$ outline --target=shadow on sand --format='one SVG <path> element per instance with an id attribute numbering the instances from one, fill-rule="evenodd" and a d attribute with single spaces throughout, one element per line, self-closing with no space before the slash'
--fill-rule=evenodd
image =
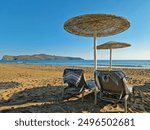
<path id="1" fill-rule="evenodd" d="M 77 95 L 72 97 L 72 93 L 67 92 L 65 95 L 64 99 L 61 98 L 61 86 L 44 86 L 42 87 L 38 87 L 22 91 L 15 94 L 8 100 L 3 100 L 0 104 L 0 112 L 5 113 L 79 113 L 86 112 L 93 113 L 97 113 L 101 112 L 101 109 L 110 104 L 110 103 L 98 100 L 98 101 L 97 105 L 94 105 L 94 93 L 92 92 L 85 96 L 83 103 L 81 100 L 81 95 Z M 133 112 L 150 112 L 150 83 L 147 83 L 143 86 L 136 86 L 135 89 L 135 101 L 132 107 L 133 109 L 132 113 Z M 114 105 L 113 105 L 111 106 L 118 107 Z M 110 111 L 113 112 L 117 112 L 115 111 Z M 141 110 L 141 106 L 143 107 Z M 140 104 L 138 103 L 141 102 Z"/>
<path id="2" fill-rule="evenodd" d="M 145 83 L 144 85 L 140 86 L 136 86 L 134 87 L 135 95 L 135 101 L 133 105 L 132 104 L 133 109 L 135 109 L 140 112 L 146 112 L 150 113 L 150 83 Z"/>
<path id="3" fill-rule="evenodd" d="M 85 96 L 83 103 L 81 100 L 81 95 L 76 95 L 75 93 L 76 91 L 71 89 L 71 91 L 67 91 L 65 94 L 64 98 L 62 100 L 61 93 L 61 86 L 44 86 L 42 87 L 38 87 L 22 91 L 15 94 L 8 100 L 3 100 L 0 104 L 0 108 L 2 113 L 46 113 L 58 113 L 71 112 L 69 113 L 76 112 L 74 113 L 79 112 L 79 113 L 84 112 L 100 112 L 100 108 L 106 106 L 104 105 L 109 104 L 106 102 L 102 103 L 98 103 L 95 107 L 94 102 L 94 93 L 91 93 Z"/>
<path id="4" fill-rule="evenodd" d="M 4 88 L 4 90 L 12 88 L 14 88 L 20 85 L 20 83 L 16 82 L 0 82 L 0 90 L 3 90 Z"/>

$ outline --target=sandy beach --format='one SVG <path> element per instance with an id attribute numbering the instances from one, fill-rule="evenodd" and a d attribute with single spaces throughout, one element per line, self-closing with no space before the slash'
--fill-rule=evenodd
<path id="1" fill-rule="evenodd" d="M 113 104 L 108 102 L 100 101 L 99 102 L 99 98 L 96 107 L 94 104 L 94 93 L 90 91 L 86 92 L 83 103 L 81 101 L 81 95 L 72 96 L 73 90 L 68 90 L 65 94 L 64 100 L 61 97 L 61 87 L 63 83 L 62 78 L 63 73 L 64 69 L 69 67 L 48 66 L 30 65 L 5 64 L 0 64 L 0 112 L 5 113 L 62 113 L 66 112 L 69 113 L 76 112 L 83 113 L 88 112 L 92 113 L 109 112 L 123 112 L 124 108 L 122 104 Z M 135 90 L 135 99 L 134 103 L 128 104 L 128 112 L 150 112 L 150 69 L 121 69 L 131 78 L 127 80 L 129 86 L 134 86 Z M 93 73 L 93 68 L 87 67 L 81 68 L 83 67 L 77 67 L 85 70 L 85 75 L 87 80 L 90 80 Z"/>

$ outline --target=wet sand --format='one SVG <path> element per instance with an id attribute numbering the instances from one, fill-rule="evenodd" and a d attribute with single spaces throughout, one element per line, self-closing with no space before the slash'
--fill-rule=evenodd
<path id="1" fill-rule="evenodd" d="M 62 77 L 64 69 L 69 67 L 48 66 L 30 65 L 3 64 L 0 64 L 0 112 L 13 113 L 54 113 L 60 113 L 65 112 L 69 113 L 76 112 L 82 113 L 87 112 L 93 113 L 108 112 L 124 112 L 124 106 L 120 103 L 116 104 L 108 103 L 110 102 L 100 101 L 98 97 L 98 102 L 96 106 L 94 104 L 94 93 L 91 91 L 87 91 L 85 95 L 83 103 L 81 101 L 81 95 L 73 95 L 75 90 L 71 89 L 65 92 L 64 100 L 61 97 L 61 88 L 63 84 Z M 128 112 L 150 112 L 150 69 L 119 69 L 124 71 L 131 78 L 127 80 L 129 86 L 134 86 L 135 90 L 135 98 L 134 102 L 128 104 Z M 74 67 L 77 68 L 81 68 L 85 70 L 85 75 L 87 80 L 92 79 L 93 72 L 93 68 L 87 67 Z"/>

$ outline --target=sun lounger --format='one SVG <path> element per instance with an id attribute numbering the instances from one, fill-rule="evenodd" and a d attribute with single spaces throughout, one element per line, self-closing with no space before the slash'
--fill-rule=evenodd
<path id="1" fill-rule="evenodd" d="M 95 78 L 96 84 L 97 86 L 100 91 L 100 99 L 103 100 L 115 103 L 119 102 L 123 102 L 124 103 L 125 111 L 126 113 L 127 111 L 127 102 L 128 98 L 132 91 L 132 89 L 130 86 L 130 90 L 127 86 L 126 75 L 121 71 L 104 71 L 96 70 L 94 76 L 95 74 Z"/>
<path id="2" fill-rule="evenodd" d="M 95 81 L 86 81 L 85 78 L 84 74 L 84 70 L 80 69 L 65 69 L 64 71 L 63 78 L 64 84 L 67 84 L 66 88 L 63 84 L 62 89 L 62 96 L 64 96 L 64 93 L 67 88 L 74 87 L 77 89 L 78 89 L 78 94 L 82 94 L 82 100 L 83 102 L 84 92 L 85 90 L 90 89 L 88 90 L 92 89 L 95 90 L 96 84 L 95 86 Z"/>

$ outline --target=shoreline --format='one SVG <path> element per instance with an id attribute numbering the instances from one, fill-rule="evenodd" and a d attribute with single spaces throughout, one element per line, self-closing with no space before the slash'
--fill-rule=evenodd
<path id="1" fill-rule="evenodd" d="M 0 112 L 39 112 L 80 112 L 121 112 L 124 110 L 122 104 L 115 105 L 110 103 L 102 102 L 98 102 L 98 104 L 95 108 L 94 101 L 94 93 L 87 94 L 89 93 L 84 94 L 86 95 L 82 104 L 81 102 L 81 94 L 77 97 L 70 97 L 69 99 L 62 101 L 60 98 L 61 92 L 61 88 L 63 83 L 62 79 L 64 68 L 72 68 L 72 66 L 45 66 L 37 65 L 15 64 L 0 64 Z M 150 104 L 150 69 L 130 69 L 124 68 L 126 69 L 118 68 L 125 72 L 131 79 L 128 80 L 128 85 L 136 87 L 141 91 L 143 91 L 144 97 L 141 102 L 141 96 L 137 101 L 134 106 L 135 106 L 135 110 L 130 107 L 130 112 L 150 112 L 150 106 L 147 104 Z M 76 67 L 84 70 L 86 79 L 91 81 L 91 76 L 94 74 L 93 67 Z M 71 89 L 68 93 L 72 93 Z M 68 97 L 68 94 L 64 95 Z M 143 103 L 144 100 L 144 105 Z"/>
<path id="2" fill-rule="evenodd" d="M 4 63 L 0 62 L 0 64 L 4 64 L 15 65 L 26 65 L 41 66 L 51 66 L 56 67 L 54 66 L 61 67 L 67 67 L 78 68 L 76 67 L 83 68 L 93 68 L 93 66 L 89 66 L 85 65 L 86 66 L 74 65 L 58 65 L 44 64 L 35 64 L 21 63 Z M 117 65 L 113 66 L 112 65 L 112 69 L 138 69 L 140 70 L 145 69 L 143 70 L 147 69 L 145 70 L 150 70 L 150 67 L 133 67 L 127 66 L 128 67 L 119 66 L 115 66 Z M 98 69 L 107 69 L 110 67 L 108 66 L 97 66 Z"/>

